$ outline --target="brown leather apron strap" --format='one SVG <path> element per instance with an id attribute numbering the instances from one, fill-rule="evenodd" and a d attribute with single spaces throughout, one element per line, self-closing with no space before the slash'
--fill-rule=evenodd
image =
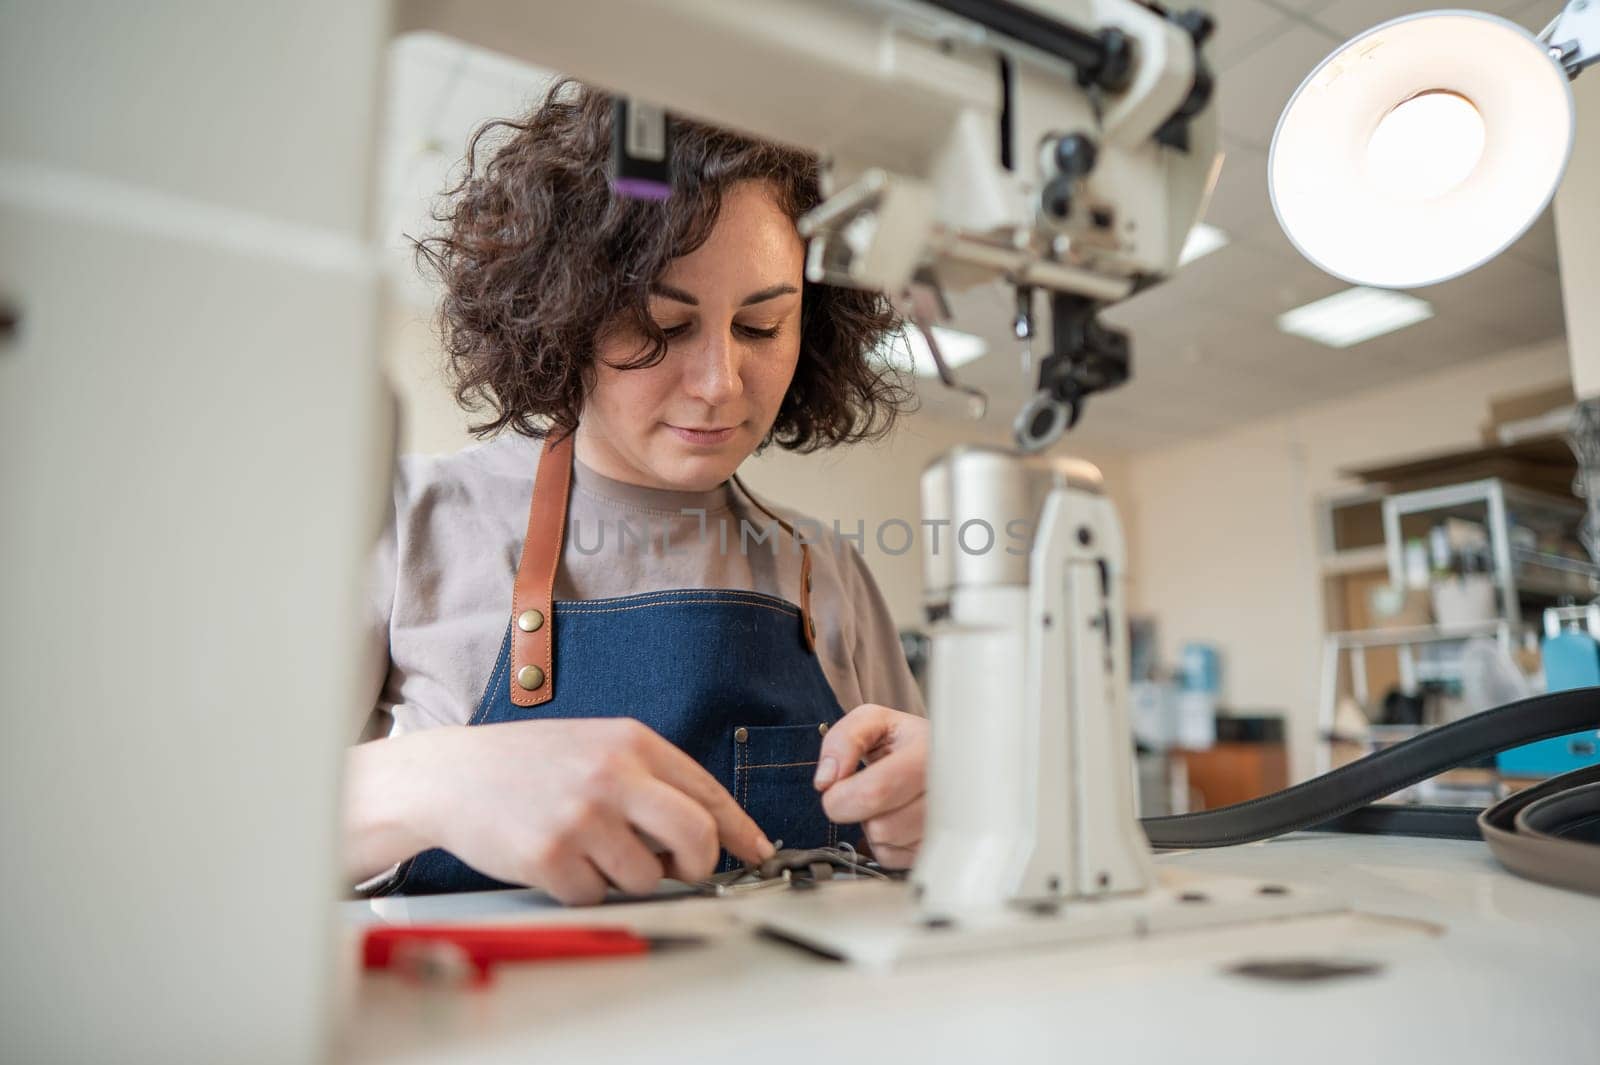
<path id="1" fill-rule="evenodd" d="M 570 433 L 559 438 L 547 437 L 542 448 L 533 489 L 525 538 L 514 587 L 511 631 L 510 696 L 514 705 L 533 708 L 550 700 L 554 696 L 553 603 L 555 577 L 561 557 L 569 502 L 573 460 L 573 437 Z M 734 474 L 733 481 L 754 506 L 795 539 L 801 550 L 800 601 L 802 639 L 808 651 L 815 653 L 816 629 L 810 605 L 812 580 L 810 547 L 790 524 L 768 508 Z"/>
<path id="2" fill-rule="evenodd" d="M 767 507 L 751 491 L 735 473 L 731 480 L 754 506 L 793 537 L 801 549 L 801 568 L 799 602 L 801 616 L 803 640 L 808 651 L 815 653 L 816 629 L 811 609 L 810 600 L 812 579 L 811 574 L 811 557 L 809 546 L 790 524 Z"/>
<path id="3" fill-rule="evenodd" d="M 552 610 L 555 575 L 561 557 L 572 473 L 573 451 L 572 433 L 559 438 L 545 437 L 535 479 L 525 540 L 514 586 L 511 647 L 510 694 L 513 704 L 525 708 L 539 705 L 553 698 L 553 625 Z"/>

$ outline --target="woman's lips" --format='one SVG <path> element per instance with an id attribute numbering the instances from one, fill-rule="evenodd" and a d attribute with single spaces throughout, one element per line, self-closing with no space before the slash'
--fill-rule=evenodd
<path id="1" fill-rule="evenodd" d="M 714 446 L 727 442 L 733 435 L 737 427 L 729 427 L 717 429 L 701 429 L 681 427 L 669 423 L 667 427 L 687 443 L 700 446 Z"/>

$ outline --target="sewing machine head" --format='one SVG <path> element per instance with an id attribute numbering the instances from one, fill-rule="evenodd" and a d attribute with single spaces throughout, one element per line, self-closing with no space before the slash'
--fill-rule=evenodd
<path id="1" fill-rule="evenodd" d="M 1039 33 L 1029 41 L 929 15 L 892 24 L 887 74 L 941 86 L 945 107 L 928 121 L 891 120 L 889 140 L 902 144 L 901 169 L 889 169 L 881 141 L 859 158 L 846 138 L 829 154 L 829 198 L 800 222 L 811 241 L 807 269 L 811 279 L 906 294 L 901 306 L 912 325 L 923 332 L 945 385 L 961 388 L 939 353 L 929 327 L 942 317 L 944 291 L 999 280 L 1017 291 L 1016 335 L 1030 343 L 1036 333 L 1034 290 L 1043 290 L 1052 315 L 1048 351 L 1038 362 L 1036 392 L 1014 421 L 1015 442 L 1026 452 L 1047 447 L 1076 423 L 1086 396 L 1121 384 L 1129 374 L 1128 338 L 1096 321 L 1097 312 L 1175 270 L 1185 239 L 1204 208 L 1218 166 L 1215 108 L 1208 107 L 1213 82 L 1202 51 L 1213 22 L 1200 10 L 1166 17 L 1138 4 L 1097 0 L 1049 5 L 1058 18 L 1093 31 Z M 1012 24 L 1006 31 L 1024 36 L 1027 28 Z"/>

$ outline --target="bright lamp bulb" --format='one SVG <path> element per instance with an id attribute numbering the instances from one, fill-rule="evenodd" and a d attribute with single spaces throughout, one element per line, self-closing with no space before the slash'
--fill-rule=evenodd
<path id="1" fill-rule="evenodd" d="M 1361 34 L 1324 59 L 1291 98 L 1274 133 L 1268 167 L 1269 187 L 1277 219 L 1294 245 L 1322 270 L 1360 286 L 1409 289 L 1451 279 L 1492 259 L 1523 234 L 1549 204 L 1565 170 L 1574 137 L 1575 108 L 1566 72 L 1530 33 L 1509 21 L 1479 12 L 1452 10 L 1407 15 Z"/>
<path id="2" fill-rule="evenodd" d="M 1420 202 L 1435 199 L 1451 191 L 1467 179 L 1482 157 L 1486 133 L 1481 113 L 1469 100 L 1454 91 L 1434 90 L 1414 95 L 1391 110 L 1378 124 L 1367 145 L 1367 173 L 1377 186 L 1399 199 Z"/>

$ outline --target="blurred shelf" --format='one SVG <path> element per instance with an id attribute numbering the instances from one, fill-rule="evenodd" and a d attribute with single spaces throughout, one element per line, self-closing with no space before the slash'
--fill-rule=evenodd
<path id="1" fill-rule="evenodd" d="M 1328 634 L 1327 639 L 1343 649 L 1410 646 L 1423 644 L 1465 640 L 1478 636 L 1497 636 L 1508 623 L 1503 620 L 1493 620 L 1467 625 L 1446 627 L 1431 625 L 1335 632 Z"/>
<path id="2" fill-rule="evenodd" d="M 1523 548 L 1514 547 L 1509 550 L 1515 567 L 1517 589 L 1523 591 L 1553 598 L 1568 596 L 1579 598 L 1593 597 L 1600 588 L 1600 569 L 1591 563 L 1569 556 Z"/>
<path id="3" fill-rule="evenodd" d="M 1375 749 L 1388 746 L 1411 739 L 1430 729 L 1428 725 L 1372 725 L 1369 731 L 1369 742 Z"/>
<path id="4" fill-rule="evenodd" d="M 1379 544 L 1370 547 L 1342 550 L 1322 557 L 1320 571 L 1326 576 L 1340 576 L 1352 573 L 1379 571 L 1387 568 L 1387 553 L 1384 545 Z"/>
<path id="5" fill-rule="evenodd" d="M 1445 528 L 1451 568 L 1482 572 L 1494 584 L 1493 603 L 1471 602 L 1467 587 L 1437 588 L 1420 594 L 1435 604 L 1469 600 L 1462 612 L 1491 604 L 1498 612 L 1490 621 L 1446 627 L 1437 624 L 1329 632 L 1325 638 L 1319 704 L 1319 731 L 1330 732 L 1342 691 L 1367 710 L 1383 693 L 1369 689 L 1368 651 L 1393 649 L 1373 657 L 1377 686 L 1415 693 L 1425 684 L 1454 692 L 1462 683 L 1461 654 L 1468 639 L 1492 637 L 1506 655 L 1512 654 L 1528 632 L 1540 629 L 1543 610 L 1568 598 L 1584 603 L 1600 592 L 1600 570 L 1575 540 L 1583 515 L 1582 501 L 1555 491 L 1560 478 L 1551 478 L 1542 490 L 1509 481 L 1504 475 L 1493 474 L 1395 492 L 1364 492 L 1323 502 L 1320 571 L 1331 582 L 1372 581 L 1371 572 L 1386 570 L 1390 589 L 1407 586 L 1407 544 L 1430 537 L 1448 519 L 1459 519 L 1466 528 Z M 1408 591 L 1404 613 L 1415 620 L 1435 612 L 1416 608 L 1417 591 Z M 1346 610 L 1358 624 L 1377 620 L 1373 613 Z M 1498 468 L 1491 464 L 1472 467 L 1488 472 Z"/>

